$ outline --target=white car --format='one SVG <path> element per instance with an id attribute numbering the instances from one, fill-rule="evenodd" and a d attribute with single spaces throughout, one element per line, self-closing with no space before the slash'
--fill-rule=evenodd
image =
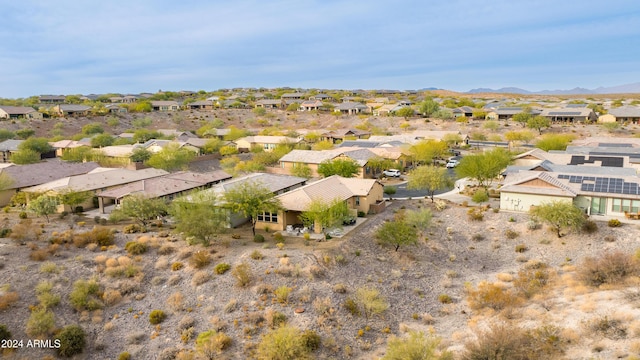
<path id="1" fill-rule="evenodd" d="M 449 160 L 446 165 L 446 168 L 455 168 L 459 163 L 459 161 L 454 159 L 450 160 Z"/>
<path id="2" fill-rule="evenodd" d="M 400 177 L 401 174 L 399 170 L 395 169 L 390 169 L 388 170 L 384 170 L 383 173 L 385 176 L 390 177 Z"/>

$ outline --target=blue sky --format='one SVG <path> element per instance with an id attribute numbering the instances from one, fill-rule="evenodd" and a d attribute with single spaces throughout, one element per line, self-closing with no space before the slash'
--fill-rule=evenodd
<path id="1" fill-rule="evenodd" d="M 435 87 L 458 91 L 481 87 L 496 88 L 514 86 L 534 91 L 547 89 L 592 88 L 640 82 L 640 3 L 636 0 L 583 1 L 541 0 L 472 0 L 370 1 L 240 0 L 229 1 L 173 0 L 94 1 L 66 0 L 0 0 L 0 97 L 13 98 L 44 94 L 135 93 L 162 90 L 213 90 L 232 87 L 290 87 L 344 89 L 415 89 Z"/>

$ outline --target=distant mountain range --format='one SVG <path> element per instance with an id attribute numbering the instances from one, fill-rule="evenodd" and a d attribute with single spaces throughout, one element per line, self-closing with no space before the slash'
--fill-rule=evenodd
<path id="1" fill-rule="evenodd" d="M 466 93 L 472 94 L 479 93 L 507 93 L 541 95 L 557 95 L 592 94 L 609 94 L 632 93 L 640 93 L 640 82 L 635 83 L 609 87 L 599 87 L 595 89 L 589 89 L 576 87 L 568 90 L 546 90 L 534 92 L 514 87 L 507 87 L 498 89 L 480 88 L 470 90 Z"/>

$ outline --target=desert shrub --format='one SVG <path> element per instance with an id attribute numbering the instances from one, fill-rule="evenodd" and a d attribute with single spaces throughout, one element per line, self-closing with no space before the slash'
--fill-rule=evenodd
<path id="1" fill-rule="evenodd" d="M 608 235 L 603 238 L 603 240 L 606 242 L 615 242 L 616 238 L 614 236 Z"/>
<path id="2" fill-rule="evenodd" d="M 277 232 L 273 234 L 275 242 L 278 243 L 284 243 L 284 238 L 282 234 L 279 232 Z"/>
<path id="3" fill-rule="evenodd" d="M 125 352 L 120 353 L 118 356 L 118 360 L 130 360 L 131 358 L 131 357 L 130 353 L 129 353 L 125 351 Z"/>
<path id="4" fill-rule="evenodd" d="M 347 297 L 344 302 L 343 305 L 346 310 L 352 315 L 355 316 L 359 316 L 361 313 L 359 307 L 357 303 L 353 298 L 349 297 Z"/>
<path id="5" fill-rule="evenodd" d="M 102 308 L 102 304 L 98 297 L 100 290 L 99 284 L 94 280 L 79 280 L 74 283 L 73 288 L 69 296 L 69 300 L 72 305 L 77 311 L 88 310 L 90 311 Z"/>
<path id="6" fill-rule="evenodd" d="M 44 262 L 40 267 L 40 272 L 50 274 L 54 274 L 59 272 L 59 268 L 57 266 L 54 262 Z"/>
<path id="7" fill-rule="evenodd" d="M 288 302 L 288 299 L 290 294 L 292 290 L 292 288 L 285 286 L 287 285 L 283 285 L 274 290 L 274 294 L 278 302 L 283 304 Z"/>
<path id="8" fill-rule="evenodd" d="M 440 343 L 440 339 L 431 335 L 425 335 L 423 332 L 409 331 L 407 339 L 393 336 L 389 339 L 385 356 L 380 359 L 383 360 L 443 360 L 451 358 L 451 354 L 447 352 L 441 352 L 437 350 Z"/>
<path id="9" fill-rule="evenodd" d="M 236 240 L 241 238 L 241 235 L 237 233 L 233 233 L 231 236 L 232 239 L 236 239 Z"/>
<path id="10" fill-rule="evenodd" d="M 259 260 L 263 259 L 264 256 L 263 255 L 259 250 L 255 250 L 251 253 L 250 257 L 255 260 Z"/>
<path id="11" fill-rule="evenodd" d="M 252 275 L 250 265 L 244 262 L 235 267 L 232 271 L 232 275 L 236 278 L 237 285 L 241 287 L 247 287 L 251 282 Z"/>
<path id="12" fill-rule="evenodd" d="M 265 241 L 264 236 L 260 234 L 256 234 L 253 241 L 257 243 L 263 243 Z"/>
<path id="13" fill-rule="evenodd" d="M 0 238 L 5 238 L 10 235 L 12 230 L 9 228 L 3 228 L 1 229 L 0 230 Z"/>
<path id="14" fill-rule="evenodd" d="M 19 214 L 19 218 L 22 219 L 27 219 L 28 217 L 28 216 L 27 212 L 23 211 L 22 210 Z"/>
<path id="15" fill-rule="evenodd" d="M 76 325 L 70 325 L 63 328 L 56 338 L 60 340 L 60 346 L 57 350 L 59 356 L 66 357 L 71 357 L 82 352 L 86 344 L 86 336 L 84 330 L 80 326 Z"/>
<path id="16" fill-rule="evenodd" d="M 475 310 L 486 308 L 490 308 L 496 310 L 500 310 L 518 303 L 518 297 L 511 291 L 507 290 L 502 287 L 492 283 L 484 282 L 479 282 L 477 289 L 470 287 L 466 287 L 467 299 L 470 307 Z"/>
<path id="17" fill-rule="evenodd" d="M 540 223 L 537 221 L 533 220 L 529 220 L 527 223 L 527 229 L 530 230 L 535 230 L 539 228 L 540 228 Z"/>
<path id="18" fill-rule="evenodd" d="M 91 243 L 97 244 L 99 246 L 109 246 L 114 244 L 114 235 L 108 228 L 100 227 L 96 227 L 92 229 L 93 230 L 73 235 L 73 242 L 76 247 L 83 247 Z"/>
<path id="19" fill-rule="evenodd" d="M 29 256 L 31 260 L 36 261 L 42 261 L 46 260 L 49 256 L 49 254 L 46 250 L 42 249 L 35 249 L 33 250 L 32 250 Z"/>
<path id="20" fill-rule="evenodd" d="M 279 311 L 275 311 L 271 309 L 268 309 L 265 314 L 265 319 L 269 327 L 273 329 L 277 328 L 287 323 L 287 316 Z"/>
<path id="21" fill-rule="evenodd" d="M 480 233 L 477 233 L 473 235 L 472 238 L 473 241 L 481 241 L 485 239 L 485 237 L 484 235 Z"/>
<path id="22" fill-rule="evenodd" d="M 193 253 L 189 261 L 189 262 L 194 268 L 199 269 L 205 267 L 211 263 L 211 257 L 208 252 L 203 250 L 200 250 Z"/>
<path id="23" fill-rule="evenodd" d="M 171 266 L 172 271 L 177 271 L 183 268 L 184 266 L 185 265 L 181 262 L 173 262 Z"/>
<path id="24" fill-rule="evenodd" d="M 627 328 L 622 320 L 612 318 L 608 316 L 603 316 L 591 320 L 586 323 L 587 328 L 593 333 L 598 335 L 603 336 L 609 339 L 616 340 L 623 339 L 627 337 Z"/>
<path id="25" fill-rule="evenodd" d="M 7 340 L 11 339 L 12 335 L 11 333 L 4 324 L 0 324 L 0 341 L 3 340 Z"/>
<path id="26" fill-rule="evenodd" d="M 161 323 L 166 319 L 166 315 L 163 310 L 159 310 L 155 309 L 157 310 L 152 310 L 149 315 L 149 321 L 152 325 L 156 325 Z"/>
<path id="27" fill-rule="evenodd" d="M 320 347 L 322 340 L 320 336 L 313 330 L 305 330 L 301 335 L 301 340 L 304 345 L 308 350 L 308 351 L 312 352 L 316 350 Z"/>
<path id="28" fill-rule="evenodd" d="M 0 310 L 6 309 L 14 303 L 19 299 L 19 296 L 17 292 L 8 292 L 8 291 L 0 295 Z"/>
<path id="29" fill-rule="evenodd" d="M 528 247 L 524 244 L 519 244 L 515 246 L 515 252 L 520 253 L 522 253 L 528 250 Z"/>
<path id="30" fill-rule="evenodd" d="M 143 227 L 138 224 L 128 224 L 130 225 L 126 225 L 123 229 L 123 233 L 128 234 L 144 232 L 145 230 Z"/>
<path id="31" fill-rule="evenodd" d="M 607 224 L 609 228 L 610 227 L 618 227 L 622 226 L 622 223 L 617 219 L 610 219 Z"/>
<path id="32" fill-rule="evenodd" d="M 157 251 L 159 255 L 169 255 L 175 252 L 175 247 L 170 245 L 162 245 Z"/>
<path id="33" fill-rule="evenodd" d="M 476 207 L 468 209 L 467 213 L 470 220 L 475 221 L 482 221 L 484 217 L 484 212 L 482 208 L 478 207 Z"/>
<path id="34" fill-rule="evenodd" d="M 452 298 L 447 294 L 440 294 L 438 297 L 438 301 L 443 304 L 449 304 L 453 302 Z"/>
<path id="35" fill-rule="evenodd" d="M 345 284 L 341 283 L 338 283 L 333 286 L 333 290 L 336 294 L 337 293 L 343 294 L 347 292 L 347 288 Z"/>
<path id="36" fill-rule="evenodd" d="M 578 277 L 586 284 L 590 286 L 599 286 L 603 284 L 609 284 L 613 285 L 622 283 L 630 276 L 636 276 L 640 271 L 638 264 L 632 256 L 621 252 L 615 252 L 613 253 L 606 253 L 599 258 L 586 258 L 578 269 Z"/>
<path id="37" fill-rule="evenodd" d="M 147 250 L 147 245 L 137 241 L 130 241 L 125 244 L 125 250 L 131 255 L 139 255 L 144 254 Z"/>
<path id="38" fill-rule="evenodd" d="M 436 199 L 434 204 L 437 211 L 442 211 L 446 209 L 447 205 L 446 201 L 445 201 L 441 199 Z"/>
<path id="39" fill-rule="evenodd" d="M 205 271 L 197 271 L 193 276 L 192 280 L 192 284 L 193 286 L 197 286 L 201 285 L 205 283 L 211 279 L 211 276 Z"/>
<path id="40" fill-rule="evenodd" d="M 541 291 L 544 287 L 548 285 L 550 276 L 550 270 L 547 264 L 539 262 L 526 265 L 523 269 L 518 272 L 518 277 L 513 281 L 514 287 L 519 294 L 527 298 L 530 298 Z"/>
<path id="41" fill-rule="evenodd" d="M 27 335 L 34 337 L 44 337 L 52 334 L 52 333 L 55 328 L 55 322 L 54 313 L 50 310 L 43 307 L 38 307 L 32 311 L 30 316 L 27 322 L 26 329 Z"/>
<path id="42" fill-rule="evenodd" d="M 584 232 L 588 234 L 590 234 L 594 233 L 598 231 L 598 227 L 596 222 L 592 220 L 587 220 L 583 222 L 581 229 Z"/>
<path id="43" fill-rule="evenodd" d="M 506 235 L 507 239 L 513 239 L 517 238 L 520 234 L 520 233 L 516 231 L 511 229 L 507 229 L 505 232 L 505 237 Z"/>
<path id="44" fill-rule="evenodd" d="M 489 200 L 489 195 L 484 189 L 480 189 L 476 191 L 475 192 L 472 196 L 471 200 L 477 203 L 481 203 L 485 202 Z"/>
<path id="45" fill-rule="evenodd" d="M 232 267 L 227 263 L 219 263 L 214 267 L 214 271 L 215 273 L 220 275 L 225 273 Z"/>
<path id="46" fill-rule="evenodd" d="M 170 309 L 174 311 L 180 311 L 184 309 L 184 297 L 182 293 L 180 292 L 175 292 L 168 297 L 166 302 Z"/>
<path id="47" fill-rule="evenodd" d="M 537 358 L 530 357 L 524 349 L 526 345 L 526 337 L 523 331 L 518 328 L 504 325 L 492 325 L 489 330 L 477 334 L 476 341 L 465 343 L 465 351 L 462 355 L 461 359 L 468 360 L 502 359 L 519 360 L 532 360 Z"/>
<path id="48" fill-rule="evenodd" d="M 300 331 L 296 327 L 285 325 L 271 331 L 264 335 L 256 350 L 257 359 L 310 359 L 310 350 L 304 340 Z"/>
<path id="49" fill-rule="evenodd" d="M 222 332 L 218 332 L 214 330 L 209 330 L 199 334 L 196 340 L 196 351 L 205 358 L 209 359 L 213 359 L 218 358 L 221 353 L 226 349 L 230 347 L 232 343 L 232 339 L 228 336 Z"/>

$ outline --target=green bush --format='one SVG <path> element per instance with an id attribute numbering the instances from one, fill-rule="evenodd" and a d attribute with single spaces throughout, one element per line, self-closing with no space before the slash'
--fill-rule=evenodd
<path id="1" fill-rule="evenodd" d="M 344 301 L 343 305 L 344 307 L 351 315 L 358 316 L 361 314 L 358 305 L 355 300 L 349 297 Z"/>
<path id="2" fill-rule="evenodd" d="M 121 353 L 120 353 L 118 357 L 118 360 L 129 360 L 131 359 L 131 355 L 127 352 L 126 351 Z"/>
<path id="3" fill-rule="evenodd" d="M 28 215 L 27 212 L 23 211 L 22 210 L 19 214 L 19 218 L 22 219 L 27 219 Z"/>
<path id="4" fill-rule="evenodd" d="M 610 227 L 618 227 L 622 226 L 622 223 L 617 219 L 613 219 L 609 220 L 607 225 Z"/>
<path id="5" fill-rule="evenodd" d="M 484 212 L 482 208 L 478 207 L 473 207 L 475 208 L 470 208 L 467 212 L 469 219 L 473 221 L 482 221 L 484 217 Z"/>
<path id="6" fill-rule="evenodd" d="M 443 304 L 449 304 L 453 302 L 452 298 L 449 295 L 445 294 L 440 294 L 438 297 L 438 301 Z"/>
<path id="7" fill-rule="evenodd" d="M 99 284 L 94 280 L 79 280 L 74 283 L 72 292 L 70 293 L 69 298 L 70 302 L 77 311 L 88 310 L 90 311 L 99 309 L 103 306 L 99 298 L 100 288 Z"/>
<path id="8" fill-rule="evenodd" d="M 243 287 L 248 286 L 251 282 L 252 277 L 250 265 L 244 262 L 235 267 L 232 272 L 232 275 L 236 278 L 238 286 Z"/>
<path id="9" fill-rule="evenodd" d="M 84 330 L 80 326 L 74 325 L 69 325 L 62 329 L 62 331 L 58 334 L 56 338 L 60 340 L 60 346 L 57 350 L 59 356 L 66 357 L 71 357 L 82 352 L 86 344 L 86 336 Z"/>
<path id="10" fill-rule="evenodd" d="M 425 335 L 423 332 L 409 331 L 408 337 L 399 337 L 393 336 L 389 339 L 387 349 L 385 355 L 381 360 L 401 360 L 410 359 L 433 360 L 439 360 L 452 359 L 450 352 L 438 352 L 438 346 L 440 343 L 440 339 L 431 335 Z"/>
<path id="11" fill-rule="evenodd" d="M 215 273 L 220 275 L 225 273 L 232 267 L 227 263 L 220 263 L 215 266 L 214 271 Z"/>
<path id="12" fill-rule="evenodd" d="M 12 230 L 9 228 L 3 228 L 1 229 L 0 230 L 0 238 L 5 238 L 11 234 Z"/>
<path id="13" fill-rule="evenodd" d="M 478 189 L 472 196 L 472 201 L 476 202 L 477 203 L 481 203 L 485 202 L 489 200 L 489 196 L 485 189 Z"/>
<path id="14" fill-rule="evenodd" d="M 277 232 L 273 234 L 275 242 L 278 243 L 284 243 L 284 238 L 282 234 L 279 232 Z"/>
<path id="15" fill-rule="evenodd" d="M 123 229 L 123 233 L 128 234 L 134 233 L 138 233 L 146 231 L 143 227 L 138 224 L 129 224 L 131 225 L 126 225 Z"/>
<path id="16" fill-rule="evenodd" d="M 11 333 L 4 324 L 0 324 L 0 340 L 7 340 L 11 339 L 12 335 Z"/>
<path id="17" fill-rule="evenodd" d="M 131 255 L 139 255 L 144 253 L 148 250 L 146 245 L 136 241 L 129 241 L 131 242 L 127 242 L 125 246 L 125 250 Z"/>
<path id="18" fill-rule="evenodd" d="M 262 359 L 308 359 L 310 356 L 310 350 L 302 335 L 298 329 L 292 326 L 285 325 L 277 328 L 264 335 L 256 350 L 257 358 Z"/>
<path id="19" fill-rule="evenodd" d="M 33 310 L 27 322 L 26 331 L 27 335 L 34 337 L 45 337 L 51 334 L 55 328 L 55 320 L 53 312 L 43 307 L 40 307 Z"/>
<path id="20" fill-rule="evenodd" d="M 156 325 L 162 323 L 166 318 L 166 314 L 161 310 L 154 310 L 150 312 L 149 316 L 149 320 L 151 324 Z"/>
<path id="21" fill-rule="evenodd" d="M 210 359 L 214 359 L 232 344 L 232 339 L 224 333 L 213 330 L 209 330 L 199 334 L 196 340 L 196 351 L 205 358 Z"/>
<path id="22" fill-rule="evenodd" d="M 304 345 L 308 350 L 308 351 L 312 352 L 316 350 L 320 347 L 322 340 L 320 336 L 313 330 L 306 330 L 302 333 L 301 338 L 301 340 Z"/>
<path id="23" fill-rule="evenodd" d="M 260 234 L 256 234 L 253 241 L 257 243 L 263 243 L 265 241 L 264 236 Z"/>

